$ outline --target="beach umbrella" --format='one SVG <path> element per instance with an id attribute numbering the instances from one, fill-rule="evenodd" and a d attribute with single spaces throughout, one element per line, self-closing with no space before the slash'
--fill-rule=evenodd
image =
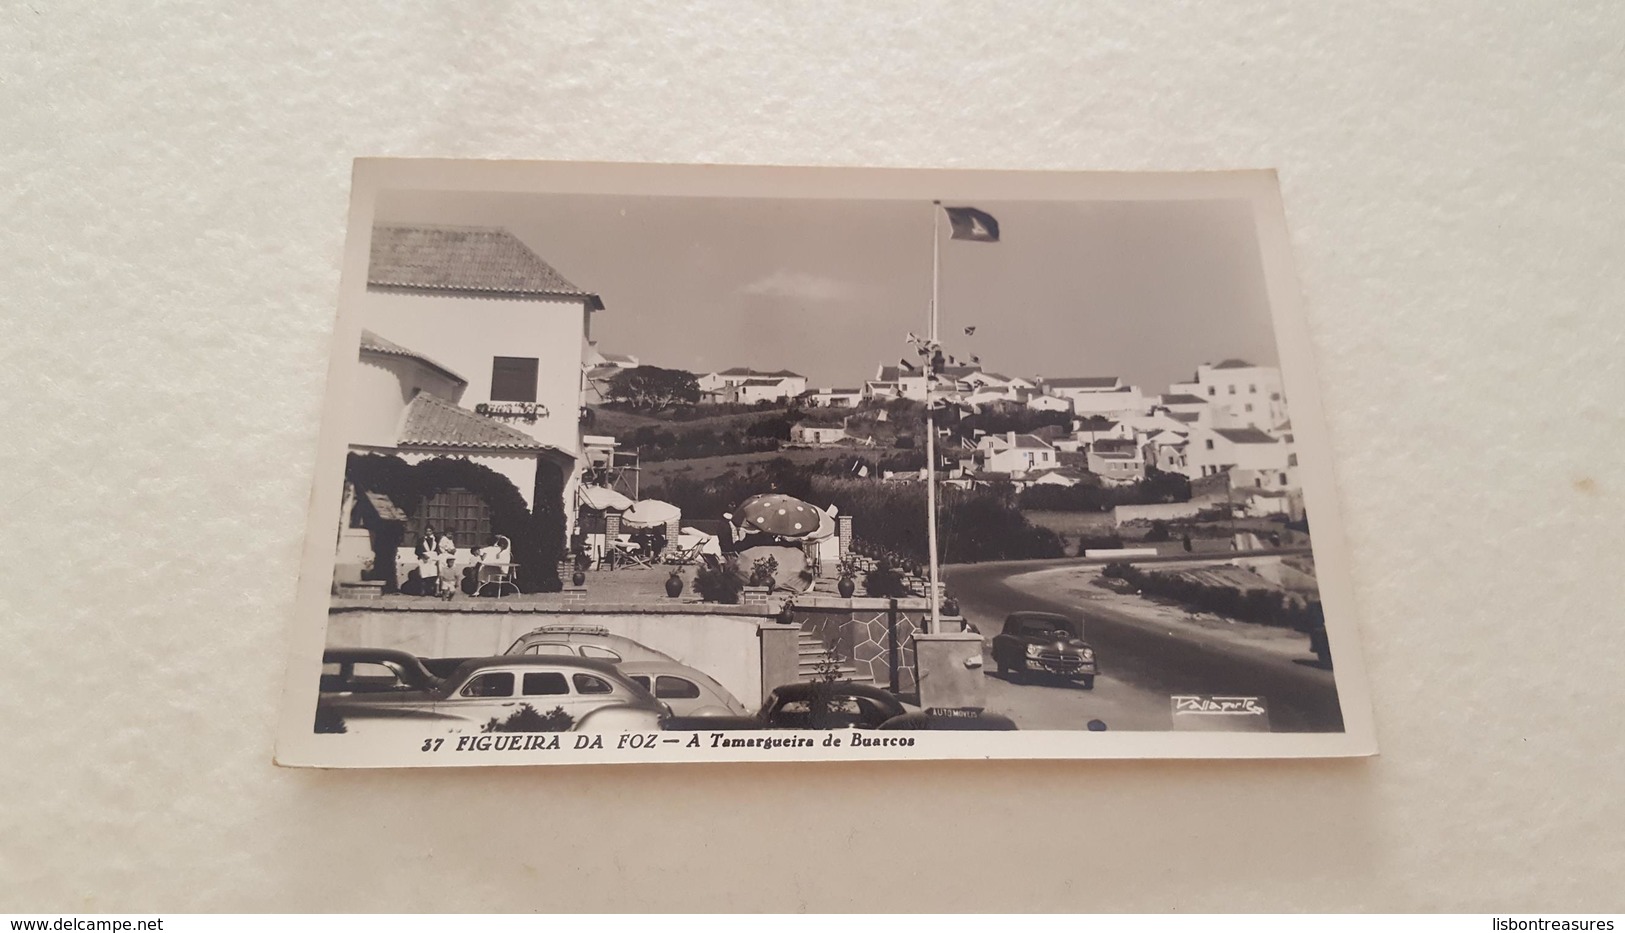
<path id="1" fill-rule="evenodd" d="M 832 537 L 837 533 L 838 527 L 833 506 L 829 511 L 818 510 L 819 525 L 812 533 L 807 536 L 805 540 L 818 541 Z"/>
<path id="2" fill-rule="evenodd" d="M 633 506 L 633 501 L 622 493 L 607 487 L 583 485 L 579 491 L 580 501 L 590 509 L 597 511 L 625 511 Z"/>
<path id="3" fill-rule="evenodd" d="M 652 528 L 661 527 L 681 517 L 681 510 L 673 504 L 659 500 L 648 499 L 636 501 L 622 516 L 622 526 L 634 528 Z"/>
<path id="4" fill-rule="evenodd" d="M 774 535 L 782 538 L 797 539 L 804 538 L 814 533 L 820 526 L 821 510 L 807 502 L 782 494 L 770 494 L 748 498 L 740 507 L 736 520 L 739 525 L 753 533 Z"/>

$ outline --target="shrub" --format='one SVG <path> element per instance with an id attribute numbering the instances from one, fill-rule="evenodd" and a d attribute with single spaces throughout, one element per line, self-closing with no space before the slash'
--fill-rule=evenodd
<path id="1" fill-rule="evenodd" d="M 694 590 L 706 601 L 727 604 L 738 604 L 743 586 L 736 572 L 731 568 L 726 566 L 713 568 L 706 565 L 697 571 L 693 581 Z"/>
<path id="2" fill-rule="evenodd" d="M 1150 528 L 1144 540 L 1148 542 L 1165 542 L 1171 539 L 1168 523 L 1162 520 L 1154 520 L 1151 524 Z"/>
<path id="3" fill-rule="evenodd" d="M 481 728 L 481 732 L 561 732 L 568 731 L 574 726 L 574 717 L 560 707 L 544 714 L 537 711 L 529 703 L 522 705 L 504 720 L 493 717 Z"/>
<path id="4" fill-rule="evenodd" d="M 888 562 L 882 562 L 864 577 L 864 591 L 867 596 L 883 598 L 896 598 L 908 595 L 902 575 Z"/>

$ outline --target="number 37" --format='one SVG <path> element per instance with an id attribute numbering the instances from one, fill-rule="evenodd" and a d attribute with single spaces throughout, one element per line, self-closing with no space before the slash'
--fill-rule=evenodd
<path id="1" fill-rule="evenodd" d="M 436 738 L 425 739 L 420 750 L 424 752 L 437 751 L 442 745 L 444 739 Z"/>

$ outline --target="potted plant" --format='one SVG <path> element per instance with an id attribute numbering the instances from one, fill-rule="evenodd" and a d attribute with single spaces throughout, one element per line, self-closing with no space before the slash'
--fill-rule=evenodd
<path id="1" fill-rule="evenodd" d="M 852 598 L 856 588 L 855 574 L 857 570 L 856 554 L 848 554 L 841 559 L 839 566 L 840 574 L 837 584 L 837 591 L 841 598 Z"/>
<path id="2" fill-rule="evenodd" d="M 669 598 L 677 598 L 683 591 L 685 584 L 679 568 L 673 567 L 668 578 L 665 582 L 665 592 Z"/>
<path id="3" fill-rule="evenodd" d="M 585 585 L 586 579 L 586 571 L 591 561 L 585 553 L 578 553 L 575 558 L 574 567 L 574 571 L 571 578 L 572 585 L 576 587 L 581 587 Z"/>

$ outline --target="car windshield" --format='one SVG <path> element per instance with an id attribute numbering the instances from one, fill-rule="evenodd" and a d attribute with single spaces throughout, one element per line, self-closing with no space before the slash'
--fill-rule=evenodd
<path id="1" fill-rule="evenodd" d="M 1047 637 L 1068 638 L 1072 636 L 1070 629 L 1066 624 L 1058 620 L 1044 620 L 1040 621 L 1028 621 L 1023 623 L 1022 630 L 1023 634 L 1035 637 Z"/>

